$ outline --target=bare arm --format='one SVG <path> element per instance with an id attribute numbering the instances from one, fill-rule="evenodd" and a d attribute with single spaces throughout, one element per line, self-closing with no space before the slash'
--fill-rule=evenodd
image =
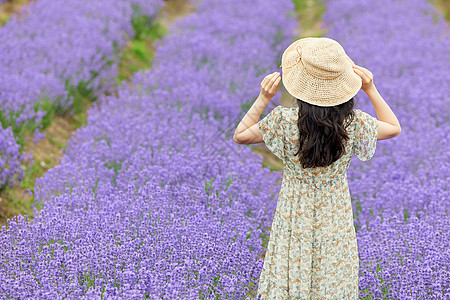
<path id="1" fill-rule="evenodd" d="M 268 100 L 260 93 L 257 99 L 250 109 L 246 114 L 239 124 L 235 131 L 233 138 L 234 141 L 239 144 L 252 144 L 259 143 L 263 142 L 263 138 L 261 133 L 259 131 L 257 124 L 259 118 L 261 114 L 264 110 L 270 99 Z"/>
<path id="2" fill-rule="evenodd" d="M 264 110 L 266 106 L 275 95 L 278 90 L 279 84 L 281 80 L 281 73 L 275 72 L 266 76 L 261 83 L 261 91 L 257 99 L 250 109 L 246 114 L 239 124 L 235 131 L 233 138 L 234 141 L 239 144 L 252 144 L 259 143 L 263 142 L 263 136 L 259 130 L 257 122 L 261 114 Z"/>
<path id="3" fill-rule="evenodd" d="M 376 112 L 378 120 L 378 140 L 389 139 L 399 135 L 401 131 L 401 127 L 399 122 L 397 118 L 389 106 L 382 97 L 376 88 L 373 82 L 373 75 L 370 71 L 365 68 L 355 65 L 354 66 L 354 71 L 362 78 L 363 84 L 361 89 L 368 95 Z"/>

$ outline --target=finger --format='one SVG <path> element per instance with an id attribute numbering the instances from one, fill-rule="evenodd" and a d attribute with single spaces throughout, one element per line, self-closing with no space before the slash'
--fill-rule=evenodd
<path id="1" fill-rule="evenodd" d="M 276 72 L 275 72 L 270 74 L 269 74 L 265 77 L 261 83 L 261 88 L 264 89 L 269 89 L 269 88 L 272 84 L 272 78 L 274 82 L 276 79 L 276 75 L 280 73 Z"/>
<path id="2" fill-rule="evenodd" d="M 373 75 L 371 71 L 366 68 L 362 68 L 362 70 L 366 76 L 366 77 L 371 78 L 373 78 Z"/>
<path id="3" fill-rule="evenodd" d="M 274 79 L 272 83 L 272 79 L 271 82 L 270 87 L 272 87 L 276 85 L 278 81 L 279 82 L 281 80 L 281 76 L 280 78 L 279 76 L 275 78 L 275 81 Z"/>
<path id="4" fill-rule="evenodd" d="M 271 78 L 270 82 L 273 83 L 275 80 L 276 82 L 276 80 L 280 75 L 277 71 Z"/>
<path id="5" fill-rule="evenodd" d="M 361 72 L 359 69 L 355 68 L 352 70 L 359 75 Z"/>
<path id="6" fill-rule="evenodd" d="M 272 73 L 271 73 L 266 76 L 266 78 L 271 79 L 274 75 L 276 72 Z"/>
<path id="7" fill-rule="evenodd" d="M 271 87 L 270 91 L 271 93 L 275 93 L 277 90 L 278 89 L 281 78 L 282 77 L 278 77 L 278 79 L 273 83 L 275 84 Z"/>
<path id="8" fill-rule="evenodd" d="M 360 71 L 364 73 L 368 73 L 369 72 L 366 68 L 359 66 L 355 65 L 354 68 L 355 69 Z"/>
<path id="9" fill-rule="evenodd" d="M 364 82 L 366 82 L 370 80 L 368 76 L 363 72 L 359 70 L 355 70 L 360 77 L 361 77 Z"/>
<path id="10" fill-rule="evenodd" d="M 276 77 L 277 72 L 272 72 L 274 73 L 269 74 L 266 76 L 269 80 L 273 78 L 275 75 Z"/>
<path id="11" fill-rule="evenodd" d="M 367 68 L 361 67 L 360 66 L 360 70 L 363 71 L 368 77 L 368 75 L 372 75 L 372 73 Z"/>
<path id="12" fill-rule="evenodd" d="M 360 70 L 358 69 L 354 69 L 354 72 L 362 78 L 364 77 L 364 73 Z"/>
<path id="13" fill-rule="evenodd" d="M 275 76 L 276 78 L 276 72 L 273 73 L 269 75 L 268 76 L 268 82 L 270 82 Z"/>
<path id="14" fill-rule="evenodd" d="M 280 74 L 278 74 L 272 78 L 268 84 L 268 88 L 271 89 L 275 83 L 279 78 L 282 78 L 278 75 Z"/>
<path id="15" fill-rule="evenodd" d="M 365 77 L 364 71 L 363 73 L 361 70 L 360 70 L 356 69 L 354 70 L 356 74 L 357 73 L 363 80 Z"/>
<path id="16" fill-rule="evenodd" d="M 270 86 L 269 92 L 271 93 L 275 93 L 277 90 L 278 89 L 281 78 L 282 77 L 278 77 L 271 87 Z"/>

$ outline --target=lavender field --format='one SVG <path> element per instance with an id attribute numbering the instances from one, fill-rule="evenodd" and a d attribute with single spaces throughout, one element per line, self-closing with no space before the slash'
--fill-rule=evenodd
<path id="1" fill-rule="evenodd" d="M 7 135 L 11 130 L 16 138 L 0 145 L 0 152 L 5 153 L 0 161 L 0 168 L 10 170 L 0 174 L 0 185 L 14 186 L 23 177 L 23 169 L 19 168 L 18 151 L 15 146 L 6 147 L 10 144 L 24 145 L 26 131 L 32 131 L 35 143 L 43 137 L 42 128 L 47 126 L 54 114 L 79 107 L 80 94 L 100 95 L 116 85 L 118 57 L 120 53 L 120 47 L 134 34 L 132 21 L 143 16 L 153 18 L 163 5 L 162 0 L 144 1 L 127 0 L 115 1 L 96 1 L 94 5 L 90 1 L 72 0 L 61 3 L 51 0 L 44 0 L 30 3 L 21 10 L 22 18 L 15 15 L 0 29 L 0 90 L 0 118 L 2 135 Z"/>
<path id="2" fill-rule="evenodd" d="M 36 180 L 34 192 L 36 207 L 33 217 L 19 215 L 0 229 L 0 299 L 256 299 L 257 281 L 263 265 L 263 256 L 277 202 L 282 174 L 262 167 L 262 158 L 248 146 L 235 144 L 232 137 L 237 124 L 258 95 L 260 79 L 278 68 L 283 50 L 296 38 L 293 30 L 303 23 L 296 18 L 294 2 L 261 0 L 215 0 L 191 1 L 196 11 L 176 22 L 168 34 L 159 41 L 152 68 L 138 73 L 118 88 L 116 97 L 103 94 L 117 84 L 118 49 L 132 34 L 132 15 L 137 12 L 152 17 L 162 8 L 162 1 L 101 1 L 94 5 L 82 0 L 69 0 L 75 11 L 52 0 L 38 0 L 30 9 L 33 13 L 21 20 L 10 19 L 0 30 L 0 37 L 9 42 L 0 45 L 0 122 L 0 185 L 22 180 L 20 162 L 23 158 L 16 137 L 21 122 L 45 119 L 45 109 L 31 109 L 41 100 L 70 106 L 70 85 L 84 84 L 99 96 L 98 105 L 89 109 L 87 125 L 77 130 L 69 141 L 60 163 Z M 355 62 L 372 70 L 378 89 L 402 123 L 402 133 L 398 138 L 378 142 L 374 158 L 367 162 L 353 159 L 348 174 L 360 260 L 360 299 L 450 299 L 450 220 L 448 214 L 449 150 L 449 30 L 441 13 L 425 0 L 378 0 L 328 0 L 323 18 L 326 35 L 340 42 Z M 377 116 L 367 97 L 362 91 L 358 95 L 357 108 Z M 268 111 L 281 103 L 279 93 L 268 106 Z M 52 11 L 65 12 L 65 17 L 52 19 Z"/>

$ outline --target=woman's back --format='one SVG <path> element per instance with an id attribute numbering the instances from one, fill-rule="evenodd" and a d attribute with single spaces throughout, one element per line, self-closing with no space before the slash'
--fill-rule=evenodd
<path id="1" fill-rule="evenodd" d="M 358 109 L 354 110 L 354 118 L 347 128 L 349 138 L 346 142 L 344 155 L 327 167 L 303 168 L 296 153 L 299 145 L 298 108 L 289 108 L 278 106 L 257 124 L 266 146 L 284 162 L 283 181 L 279 195 L 262 273 L 260 277 L 258 291 L 265 299 L 288 299 L 294 295 L 300 299 L 358 299 L 358 271 L 359 261 L 351 202 L 347 179 L 347 171 L 353 152 L 361 160 L 368 160 L 374 155 L 377 138 L 377 120 Z"/>
<path id="2" fill-rule="evenodd" d="M 288 107 L 278 106 L 260 122 L 260 131 L 262 132 L 266 146 L 278 157 L 283 160 L 285 172 L 289 172 L 298 177 L 331 177 L 339 175 L 344 175 L 348 168 L 353 153 L 362 161 L 366 161 L 372 158 L 375 152 L 377 138 L 378 120 L 366 113 L 358 109 L 354 109 L 354 118 L 347 128 L 347 132 L 349 137 L 345 144 L 345 148 L 346 152 L 336 161 L 327 167 L 303 168 L 300 162 L 299 157 L 295 155 L 299 147 L 299 129 L 297 124 L 298 118 L 298 107 Z"/>

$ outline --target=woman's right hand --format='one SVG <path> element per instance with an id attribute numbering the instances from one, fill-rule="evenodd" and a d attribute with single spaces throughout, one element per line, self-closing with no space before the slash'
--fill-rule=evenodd
<path id="1" fill-rule="evenodd" d="M 375 109 L 376 114 L 378 118 L 377 136 L 377 140 L 387 139 L 392 138 L 400 134 L 401 130 L 401 127 L 397 118 L 389 106 L 384 100 L 380 94 L 375 87 L 373 80 L 373 74 L 367 69 L 353 64 L 353 69 L 362 79 L 362 85 L 361 89 L 368 95 Z"/>
<path id="2" fill-rule="evenodd" d="M 362 81 L 362 85 L 361 89 L 365 92 L 374 87 L 373 76 L 372 72 L 365 68 L 357 65 L 353 65 L 353 69 L 357 75 L 358 74 L 361 77 Z"/>

